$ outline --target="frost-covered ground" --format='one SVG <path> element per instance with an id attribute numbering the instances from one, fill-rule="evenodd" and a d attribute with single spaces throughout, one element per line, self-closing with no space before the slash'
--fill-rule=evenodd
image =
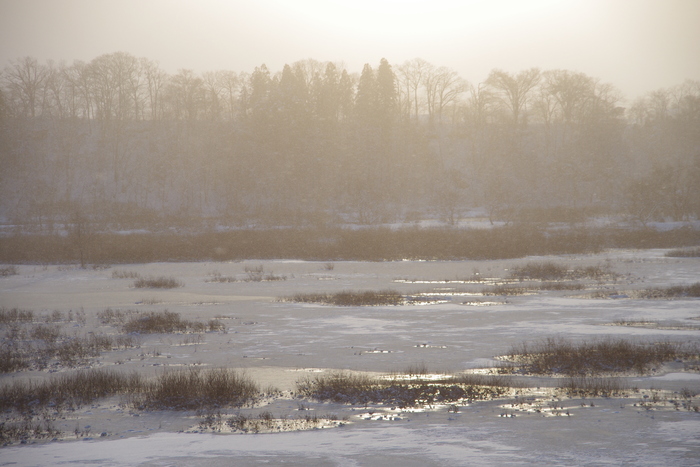
<path id="1" fill-rule="evenodd" d="M 593 340 L 605 336 L 690 342 L 700 340 L 700 299 L 652 300 L 586 298 L 592 292 L 619 297 L 631 289 L 688 284 L 700 281 L 700 258 L 665 258 L 665 250 L 614 250 L 595 255 L 578 255 L 498 261 L 335 263 L 288 261 L 248 261 L 240 263 L 169 263 L 126 265 L 86 270 L 54 266 L 19 265 L 19 275 L 0 278 L 0 306 L 30 309 L 38 314 L 84 312 L 85 320 L 68 323 L 75 334 L 115 332 L 98 321 L 97 313 L 106 310 L 174 311 L 191 320 L 219 319 L 225 325 L 226 333 L 141 335 L 139 348 L 104 353 L 92 366 L 155 375 L 169 368 L 193 366 L 240 368 L 263 386 L 273 385 L 283 391 L 294 391 L 296 380 L 336 369 L 388 373 L 421 364 L 433 372 L 455 372 L 490 366 L 514 344 L 550 337 Z M 540 412 L 506 400 L 474 402 L 454 413 L 441 406 L 416 411 L 392 411 L 390 407 L 362 407 L 298 400 L 289 393 L 249 411 L 270 410 L 275 416 L 296 417 L 301 413 L 334 414 L 348 422 L 337 428 L 267 434 L 218 434 L 193 432 L 201 418 L 192 412 L 133 412 L 115 397 L 80 409 L 55 424 L 68 435 L 65 440 L 0 448 L 0 465 L 349 465 L 664 465 L 687 466 L 700 464 L 700 413 L 676 409 L 670 404 L 640 407 L 650 394 L 670 394 L 685 388 L 700 394 L 700 375 L 677 362 L 646 376 L 630 376 L 625 380 L 640 391 L 626 398 L 562 399 L 553 405 L 543 386 L 553 383 L 551 378 L 532 378 L 533 389 L 542 384 L 542 398 L 531 397 Z M 544 259 L 572 267 L 606 265 L 619 276 L 602 282 L 590 281 L 586 291 L 545 291 L 529 295 L 501 297 L 477 295 L 486 285 L 467 281 L 476 277 L 505 278 L 512 267 Z M 389 307 L 336 307 L 279 301 L 291 294 L 390 289 L 412 294 L 425 293 L 426 303 Z M 113 279 L 114 270 L 157 276 L 172 276 L 186 284 L 171 290 L 132 288 L 133 279 Z M 264 272 L 287 280 L 246 282 L 251 270 L 262 265 Z M 7 384 L 15 378 L 48 378 L 48 371 L 32 371 L 1 376 L 0 383 Z M 661 323 L 656 326 L 610 326 L 619 320 Z M 239 282 L 211 282 L 214 277 L 235 277 Z"/>

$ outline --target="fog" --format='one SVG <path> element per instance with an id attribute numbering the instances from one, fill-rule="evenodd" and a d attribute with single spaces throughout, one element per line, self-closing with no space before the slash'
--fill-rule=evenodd
<path id="1" fill-rule="evenodd" d="M 700 0 L 473 1 L 417 0 L 202 0 L 0 0 L 0 459 L 27 466 L 66 463 L 124 465 L 290 462 L 295 465 L 621 465 L 697 465 L 698 453 L 700 203 Z M 235 369 L 244 370 L 251 383 L 238 384 Z M 339 391 L 316 390 L 327 383 Z"/>
<path id="2" fill-rule="evenodd" d="M 524 2 L 516 1 L 379 0 L 331 1 L 310 0 L 208 1 L 62 0 L 0 0 L 0 64 L 26 55 L 42 60 L 88 61 L 98 55 L 119 51 L 156 60 L 169 74 L 183 68 L 200 72 L 222 69 L 245 71 L 265 63 L 271 70 L 280 70 L 284 64 L 310 58 L 322 61 L 344 61 L 350 69 L 360 70 L 364 63 L 378 63 L 382 57 L 395 64 L 417 57 L 453 69 L 470 82 L 479 82 L 493 67 L 513 71 L 531 67 L 581 71 L 615 85 L 632 99 L 652 90 L 700 77 L 700 31 L 697 27 L 700 4 L 692 0 L 642 0 L 633 2 L 616 0 L 564 1 L 540 0 Z"/>

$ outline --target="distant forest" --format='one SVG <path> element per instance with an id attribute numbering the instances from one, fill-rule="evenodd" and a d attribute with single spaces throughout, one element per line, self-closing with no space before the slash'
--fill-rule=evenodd
<path id="1" fill-rule="evenodd" d="M 271 72 L 264 64 L 249 73 L 229 71 L 165 73 L 155 61 L 118 52 L 70 65 L 25 57 L 9 62 L 0 75 L 0 219 L 25 231 L 50 232 L 78 217 L 104 229 L 160 229 L 167 226 L 317 226 L 353 223 L 366 225 L 436 219 L 452 225 L 473 208 L 482 208 L 493 222 L 578 222 L 593 216 L 616 215 L 644 224 L 656 220 L 692 220 L 700 218 L 700 81 L 687 81 L 671 88 L 652 91 L 625 107 L 623 94 L 615 87 L 578 71 L 529 69 L 514 73 L 495 69 L 480 83 L 468 83 L 453 70 L 416 59 L 397 65 L 382 59 L 377 65 L 366 64 L 359 74 L 335 63 L 303 60 Z"/>

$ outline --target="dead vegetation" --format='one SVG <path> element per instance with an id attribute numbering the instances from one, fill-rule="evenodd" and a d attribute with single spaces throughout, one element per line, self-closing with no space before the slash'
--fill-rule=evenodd
<path id="1" fill-rule="evenodd" d="M 140 277 L 134 281 L 133 286 L 136 288 L 155 288 L 170 289 L 175 288 L 184 287 L 184 283 L 172 277 L 162 276 L 155 277 L 153 276 L 146 277 Z"/>
<path id="2" fill-rule="evenodd" d="M 666 300 L 683 299 L 700 297 L 700 282 L 687 285 L 680 285 L 665 287 L 654 287 L 641 289 L 621 290 L 602 290 L 594 292 L 588 295 L 588 298 L 598 299 L 621 298 L 637 299 L 660 300 Z"/>
<path id="3" fill-rule="evenodd" d="M 179 313 L 171 312 L 167 310 L 159 311 L 136 313 L 132 314 L 127 318 L 122 326 L 123 332 L 128 333 L 154 334 L 159 333 L 196 333 L 218 331 L 225 330 L 224 326 L 219 320 L 213 319 L 205 323 L 182 319 Z M 110 314 L 121 319 L 117 313 Z"/>
<path id="4" fill-rule="evenodd" d="M 548 281 L 579 280 L 583 279 L 596 280 L 606 280 L 617 276 L 608 265 L 600 265 L 571 268 L 549 261 L 541 262 L 529 262 L 522 266 L 511 268 L 510 273 L 511 278 L 519 280 L 535 280 Z"/>
<path id="5" fill-rule="evenodd" d="M 138 393 L 132 396 L 130 403 L 134 408 L 153 410 L 191 410 L 230 407 L 240 407 L 252 401 L 261 395 L 261 390 L 257 384 L 240 372 L 223 368 L 217 369 L 203 370 L 196 368 L 164 372 L 154 380 L 144 382 L 140 385 Z"/>
<path id="6" fill-rule="evenodd" d="M 467 375 L 459 377 L 446 376 L 441 379 L 426 379 L 419 376 L 411 379 L 394 378 L 386 379 L 345 372 L 335 372 L 324 375 L 303 379 L 297 383 L 297 394 L 316 400 L 348 404 L 360 404 L 365 405 L 371 403 L 395 405 L 401 407 L 412 407 L 418 405 L 429 405 L 463 401 L 488 400 L 504 395 L 507 391 L 507 382 L 503 377 L 493 376 Z"/>
<path id="7" fill-rule="evenodd" d="M 692 345 L 669 342 L 638 342 L 622 339 L 609 338 L 590 342 L 576 342 L 560 339 L 549 338 L 535 343 L 525 342 L 510 349 L 504 359 L 513 365 L 503 371 L 525 374 L 561 374 L 575 377 L 632 372 L 641 375 L 649 373 L 657 366 L 676 359 L 697 359 L 700 355 L 700 348 L 696 345 Z"/>
<path id="8" fill-rule="evenodd" d="M 665 256 L 668 257 L 700 257 L 700 247 L 694 247 L 690 248 L 686 248 L 674 249 L 667 252 Z"/>
<path id="9" fill-rule="evenodd" d="M 133 336 L 87 333 L 81 334 L 74 330 L 68 334 L 63 328 L 70 324 L 82 327 L 85 323 L 86 319 L 83 311 L 63 313 L 57 310 L 43 316 L 36 315 L 32 310 L 11 309 L 1 308 L 0 313 L 0 329 L 3 333 L 0 345 L 0 374 L 30 369 L 41 370 L 49 368 L 55 369 L 64 367 L 71 368 L 86 365 L 104 352 L 136 347 L 138 344 Z"/>
<path id="10" fill-rule="evenodd" d="M 315 293 L 297 294 L 282 300 L 301 303 L 318 303 L 336 306 L 394 306 L 404 304 L 404 298 L 399 292 L 392 290 L 383 290 L 381 291 L 345 291 L 329 294 L 319 294 Z"/>
<path id="11" fill-rule="evenodd" d="M 140 339 L 133 334 L 153 334 L 227 332 L 224 324 L 217 319 L 201 322 L 182 319 L 179 313 L 169 312 L 168 310 L 148 312 L 108 308 L 96 314 L 101 325 L 116 327 L 122 333 L 106 332 L 78 332 L 86 323 L 86 317 L 83 311 L 63 313 L 57 310 L 40 316 L 29 310 L 0 308 L 0 330 L 2 337 L 0 344 L 0 374 L 26 370 L 39 370 L 84 367 L 89 365 L 105 352 L 124 350 L 141 346 Z"/>
<path id="12" fill-rule="evenodd" d="M 288 278 L 282 275 L 277 275 L 270 271 L 266 271 L 262 265 L 257 266 L 244 266 L 244 277 L 240 278 L 235 276 L 224 276 L 218 271 L 214 271 L 208 274 L 209 278 L 205 282 L 220 283 L 247 282 L 261 282 L 284 281 Z"/>
<path id="13" fill-rule="evenodd" d="M 6 277 L 16 275 L 20 274 L 19 273 L 17 266 L 13 265 L 10 265 L 6 266 L 0 267 L 0 277 Z"/>

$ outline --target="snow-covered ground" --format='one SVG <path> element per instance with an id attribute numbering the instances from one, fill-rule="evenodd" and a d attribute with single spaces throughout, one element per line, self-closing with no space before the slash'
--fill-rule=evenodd
<path id="1" fill-rule="evenodd" d="M 227 330 L 197 336 L 176 334 L 140 335 L 140 348 L 103 353 L 94 366 L 155 375 L 167 369 L 190 366 L 239 368 L 264 386 L 273 385 L 283 391 L 293 391 L 299 378 L 339 369 L 383 373 L 397 372 L 418 364 L 436 372 L 455 372 L 490 366 L 514 344 L 551 337 L 593 340 L 605 336 L 693 342 L 700 340 L 700 299 L 671 300 L 587 299 L 592 290 L 619 297 L 626 290 L 700 282 L 700 258 L 666 258 L 663 250 L 613 250 L 595 255 L 575 255 L 492 261 L 420 262 L 342 262 L 268 261 L 135 264 L 83 270 L 71 267 L 20 265 L 18 275 L 0 278 L 0 306 L 30 309 L 40 316 L 56 310 L 84 314 L 85 320 L 67 324 L 76 334 L 115 332 L 99 322 L 96 314 L 107 309 L 179 312 L 183 318 L 200 321 L 218 318 Z M 56 426 L 68 434 L 78 429 L 89 434 L 58 441 L 0 448 L 0 465 L 263 465 L 422 465 L 593 465 L 688 466 L 700 464 L 700 413 L 674 409 L 669 403 L 646 409 L 636 405 L 652 389 L 669 393 L 686 388 L 700 394 L 700 376 L 677 364 L 646 376 L 629 376 L 628 381 L 642 392 L 623 399 L 562 399 L 556 417 L 542 397 L 542 412 L 528 411 L 503 400 L 471 403 L 454 413 L 445 407 L 397 413 L 381 407 L 356 407 L 299 400 L 288 394 L 258 408 L 280 416 L 296 417 L 302 407 L 318 415 L 333 414 L 348 421 L 338 428 L 268 434 L 219 434 L 191 432 L 201 419 L 195 413 L 135 412 L 120 406 L 118 398 L 100 401 L 56 421 Z M 512 267 L 544 259 L 574 268 L 595 265 L 609 266 L 619 276 L 601 283 L 591 282 L 587 291 L 546 291 L 524 296 L 484 297 L 477 295 L 486 286 L 466 280 L 474 277 L 505 278 Z M 278 299 L 297 293 L 335 292 L 345 290 L 380 290 L 389 288 L 410 294 L 428 293 L 443 298 L 442 302 L 388 307 L 339 307 L 292 303 Z M 114 270 L 157 276 L 173 276 L 186 285 L 172 290 L 132 288 L 133 279 L 114 279 Z M 246 282 L 246 271 L 261 266 L 267 275 L 284 276 L 287 280 Z M 23 377 L 48 378 L 50 373 L 37 371 L 2 375 L 0 385 Z M 658 322 L 664 326 L 610 326 L 615 321 Z M 238 282 L 211 282 L 216 275 L 242 279 Z"/>

